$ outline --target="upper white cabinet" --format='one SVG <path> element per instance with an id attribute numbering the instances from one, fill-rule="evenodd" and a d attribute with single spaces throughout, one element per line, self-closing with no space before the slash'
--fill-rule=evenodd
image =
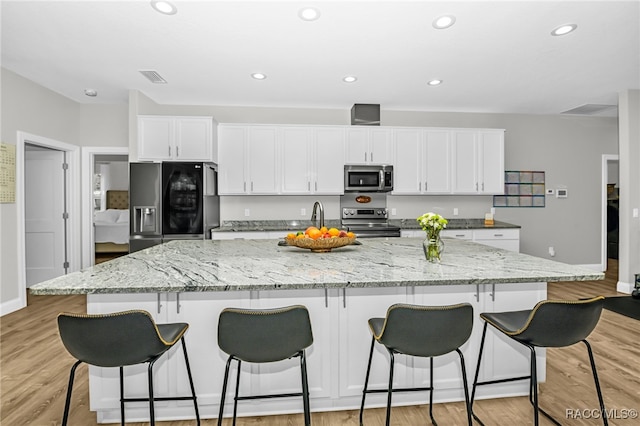
<path id="1" fill-rule="evenodd" d="M 446 194 L 451 193 L 451 154 L 450 131 L 413 128 L 395 128 L 393 137 L 395 158 L 394 165 L 394 194 Z"/>
<path id="2" fill-rule="evenodd" d="M 452 135 L 453 157 L 453 193 L 460 194 L 502 194 L 504 190 L 504 130 L 453 130 Z"/>
<path id="3" fill-rule="evenodd" d="M 346 128 L 345 161 L 348 164 L 393 164 L 392 128 L 387 127 L 365 126 L 352 126 Z"/>
<path id="4" fill-rule="evenodd" d="M 213 130 L 214 120 L 210 117 L 162 116 L 138 116 L 138 160 L 143 161 L 194 161 L 217 162 L 216 136 Z"/>
<path id="5" fill-rule="evenodd" d="M 224 125 L 219 126 L 219 194 L 224 195 L 233 195 L 254 194 L 271 195 L 275 194 L 300 195 L 316 194 L 325 195 L 338 195 L 344 192 L 343 176 L 344 172 L 344 128 L 337 126 L 312 126 L 240 125 Z"/>
<path id="6" fill-rule="evenodd" d="M 272 126 L 221 125 L 219 129 L 219 191 L 220 195 L 245 194 L 278 194 L 277 165 L 277 135 L 276 128 Z"/>

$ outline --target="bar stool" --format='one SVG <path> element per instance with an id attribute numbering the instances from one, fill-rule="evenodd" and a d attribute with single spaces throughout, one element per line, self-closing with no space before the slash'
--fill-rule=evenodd
<path id="1" fill-rule="evenodd" d="M 477 386 L 508 382 L 527 379 L 530 381 L 529 398 L 534 410 L 534 425 L 539 425 L 539 411 L 557 425 L 561 425 L 553 417 L 538 406 L 538 398 L 536 357 L 535 348 L 564 347 L 580 342 L 584 342 L 588 353 L 604 426 L 608 425 L 608 421 L 591 346 L 586 339 L 598 323 L 603 306 L 604 297 L 599 296 L 594 298 L 579 300 L 547 300 L 537 303 L 533 309 L 521 311 L 490 313 L 481 313 L 480 317 L 485 321 L 471 397 L 471 409 L 474 401 Z M 491 325 L 498 331 L 530 349 L 530 375 L 526 376 L 479 382 L 478 378 L 487 329 L 487 325 Z M 474 418 L 482 423 L 474 413 Z"/>
<path id="2" fill-rule="evenodd" d="M 468 340 L 472 332 L 473 320 L 473 307 L 467 303 L 444 306 L 426 306 L 402 304 L 395 304 L 389 307 L 385 318 L 371 318 L 368 322 L 372 336 L 372 340 L 365 380 L 360 411 L 360 425 L 363 426 L 363 414 L 366 394 L 387 392 L 386 425 L 390 424 L 392 393 L 402 391 L 430 391 L 429 408 L 429 413 L 432 423 L 436 425 L 432 410 L 434 389 L 433 384 L 433 358 L 456 351 L 460 359 L 468 424 L 472 424 L 465 364 L 463 355 L 459 348 Z M 393 389 L 394 354 L 404 354 L 419 357 L 430 357 L 430 387 Z M 390 356 L 389 380 L 387 389 L 368 389 L 368 384 L 375 341 L 385 346 Z"/>
<path id="3" fill-rule="evenodd" d="M 218 344 L 221 350 L 229 355 L 226 365 L 218 419 L 218 426 L 222 425 L 225 398 L 231 361 L 237 360 L 237 373 L 233 413 L 233 425 L 236 425 L 237 405 L 239 400 L 302 396 L 305 426 L 311 425 L 310 415 L 308 382 L 305 351 L 313 342 L 313 338 L 309 314 L 306 307 L 299 305 L 271 309 L 246 309 L 228 308 L 223 310 L 219 316 L 218 333 Z M 248 396 L 238 396 L 240 380 L 241 365 L 243 361 L 253 363 L 264 363 L 280 361 L 295 357 L 300 357 L 302 388 L 302 393 L 272 394 Z"/>
<path id="4" fill-rule="evenodd" d="M 183 400 L 193 400 L 197 424 L 200 425 L 199 411 L 185 344 L 184 335 L 189 327 L 187 323 L 156 324 L 148 312 L 140 310 L 133 310 L 109 314 L 91 315 L 84 314 L 62 313 L 57 318 L 60 337 L 67 351 L 77 360 L 71 368 L 62 424 L 63 426 L 67 424 L 73 385 L 76 368 L 82 363 L 102 367 L 119 367 L 120 381 L 120 395 L 121 425 L 125 425 L 125 402 L 149 401 L 150 419 L 151 426 L 155 425 L 154 401 Z M 192 395 L 183 397 L 153 397 L 153 366 L 161 356 L 175 345 L 178 341 L 182 342 L 184 357 Z M 124 366 L 148 363 L 148 398 L 124 398 Z"/>

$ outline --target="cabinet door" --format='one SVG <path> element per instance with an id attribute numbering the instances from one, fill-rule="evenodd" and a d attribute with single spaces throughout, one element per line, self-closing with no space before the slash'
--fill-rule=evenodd
<path id="1" fill-rule="evenodd" d="M 246 141 L 247 129 L 241 126 L 220 126 L 219 131 L 219 186 L 218 190 L 220 195 L 243 194 L 247 193 L 246 162 L 245 152 L 246 150 Z"/>
<path id="2" fill-rule="evenodd" d="M 468 341 L 460 348 L 465 359 L 468 384 L 471 388 L 479 346 L 479 340 L 477 336 L 481 335 L 482 325 L 477 319 L 481 311 L 480 296 L 481 286 L 469 285 L 452 285 L 448 286 L 423 286 L 414 288 L 414 303 L 419 305 L 436 306 L 454 305 L 460 303 L 470 303 L 474 310 L 472 333 Z M 456 351 L 448 354 L 434 358 L 434 382 L 438 391 L 433 395 L 439 399 L 450 400 L 454 398 L 461 400 L 465 398 L 459 357 Z M 415 386 L 423 387 L 429 386 L 430 378 L 430 372 L 429 359 L 417 357 L 413 359 Z"/>
<path id="3" fill-rule="evenodd" d="M 190 325 L 185 337 L 186 344 L 199 406 L 215 405 L 217 410 L 220 400 L 225 367 L 228 355 L 219 349 L 217 342 L 217 330 L 219 316 L 222 310 L 229 307 L 242 308 L 248 308 L 250 304 L 250 292 L 186 292 L 178 295 L 170 294 L 169 315 L 171 322 L 184 322 Z M 190 389 L 184 361 L 183 352 L 181 348 L 171 352 L 171 358 L 176 389 L 174 395 L 190 395 Z M 191 401 L 177 401 L 177 407 L 184 407 L 187 413 L 192 413 L 193 405 Z M 245 374 L 241 379 L 241 389 L 249 390 L 250 374 Z M 232 396 L 235 389 L 235 380 L 231 379 L 227 391 Z M 227 401 L 231 400 L 226 412 L 231 412 L 232 398 L 227 397 Z M 250 366 L 244 365 L 243 371 L 249 372 Z M 230 377 L 235 377 L 235 369 L 230 373 Z"/>
<path id="4" fill-rule="evenodd" d="M 423 191 L 430 194 L 446 194 L 451 192 L 451 153 L 450 132 L 446 131 L 427 131 L 424 146 L 424 169 L 423 173 L 425 184 L 424 182 Z"/>
<path id="5" fill-rule="evenodd" d="M 489 230 L 486 229 L 482 230 L 473 230 L 474 236 L 473 241 L 477 242 L 481 244 L 494 247 L 512 251 L 519 252 L 519 229 L 499 229 Z"/>
<path id="6" fill-rule="evenodd" d="M 498 332 L 492 327 L 488 325 L 482 364 L 480 368 L 480 380 L 497 380 L 512 377 L 525 376 L 529 374 L 530 366 L 529 362 L 530 352 L 527 348 Z M 546 283 L 522 283 L 518 284 L 506 284 L 484 285 L 484 312 L 499 312 L 525 310 L 532 309 L 537 302 L 546 299 Z M 512 394 L 524 394 L 528 388 L 528 381 L 520 381 L 504 384 L 501 393 L 505 395 Z M 546 353 L 544 349 L 537 348 L 538 372 L 538 380 L 544 382 Z M 496 394 L 495 386 L 501 385 L 493 385 L 486 387 L 481 386 L 477 388 L 478 397 L 482 397 L 489 388 L 493 388 L 493 393 Z"/>
<path id="7" fill-rule="evenodd" d="M 269 126 L 258 126 L 248 128 L 248 161 L 247 165 L 250 177 L 247 184 L 249 193 L 256 194 L 278 194 L 277 166 L 277 128 Z"/>
<path id="8" fill-rule="evenodd" d="M 176 118 L 176 136 L 174 158 L 180 161 L 212 161 L 212 120 L 205 118 Z"/>
<path id="9" fill-rule="evenodd" d="M 491 132 L 483 131 L 478 134 L 480 151 L 479 171 L 480 181 L 480 191 L 486 194 L 504 194 L 504 131 L 497 131 Z"/>
<path id="10" fill-rule="evenodd" d="M 331 362 L 336 349 L 332 343 L 335 328 L 331 326 L 332 318 L 335 318 L 335 299 L 330 306 L 322 288 L 314 290 L 288 290 L 260 291 L 253 307 L 263 309 L 274 308 L 295 305 L 302 305 L 307 307 L 310 317 L 313 336 L 313 344 L 306 349 L 307 369 L 310 397 L 314 398 L 329 397 L 331 390 Z M 300 358 L 293 358 L 279 362 L 258 365 L 259 374 L 255 375 L 254 382 L 257 383 L 258 392 L 263 394 L 286 393 L 295 393 L 301 391 Z M 278 403 L 282 409 L 286 403 L 288 409 L 299 410 L 301 406 L 301 400 L 296 398 L 289 401 L 283 400 Z"/>
<path id="11" fill-rule="evenodd" d="M 365 377 L 372 337 L 368 325 L 368 319 L 375 317 L 385 317 L 388 307 L 395 303 L 407 303 L 407 290 L 405 286 L 396 288 L 380 288 L 346 289 L 346 294 L 340 294 L 338 303 L 339 331 L 339 367 L 340 371 L 339 382 L 339 396 L 361 396 Z M 376 343 L 374 351 L 369 383 L 369 388 L 384 388 L 388 387 L 389 363 L 389 355 L 386 349 L 381 345 Z M 399 354 L 395 358 L 394 387 L 402 387 L 411 386 L 412 381 L 407 367 L 409 362 L 408 358 Z M 386 401 L 386 395 L 380 394 L 370 394 L 367 399 L 371 405 L 382 404 Z"/>
<path id="12" fill-rule="evenodd" d="M 129 310 L 145 310 L 151 314 L 158 323 L 168 322 L 167 297 L 166 293 L 161 295 L 146 293 L 142 294 L 104 294 L 87 296 L 87 314 L 104 314 Z M 89 371 L 90 402 L 92 410 L 104 411 L 115 410 L 119 413 L 119 369 L 90 366 Z M 128 397 L 148 397 L 147 364 L 138 365 L 125 367 L 125 388 Z M 171 396 L 170 360 L 168 356 L 164 356 L 155 363 L 154 370 L 154 391 L 156 396 Z M 127 404 L 127 411 L 128 415 L 138 414 L 141 409 L 149 405 L 145 403 Z M 148 407 L 141 413 L 148 416 Z"/>
<path id="13" fill-rule="evenodd" d="M 282 158 L 282 194 L 307 194 L 311 192 L 311 173 L 310 168 L 312 141 L 312 134 L 310 128 L 300 127 L 285 127 L 280 130 L 280 134 Z"/>
<path id="14" fill-rule="evenodd" d="M 459 193 L 477 194 L 478 191 L 477 182 L 477 154 L 476 133 L 472 131 L 453 131 L 453 159 L 454 163 L 453 170 L 453 193 Z"/>
<path id="15" fill-rule="evenodd" d="M 146 116 L 144 117 L 138 117 L 138 160 L 158 161 L 171 159 L 175 152 L 171 151 L 174 139 L 174 120 L 170 117 L 152 117 Z"/>
<path id="16" fill-rule="evenodd" d="M 422 165 L 422 131 L 418 129 L 394 129 L 394 151 L 395 155 L 394 172 L 394 194 L 417 194 L 421 193 L 423 188 Z"/>
<path id="17" fill-rule="evenodd" d="M 339 195 L 344 193 L 344 130 L 340 128 L 321 127 L 315 129 L 314 161 L 315 165 L 315 178 L 311 189 L 313 193 L 325 195 Z"/>
<path id="18" fill-rule="evenodd" d="M 370 129 L 359 127 L 355 127 L 351 128 L 346 128 L 345 160 L 347 164 L 362 164 L 369 161 L 369 143 L 368 130 Z"/>
<path id="19" fill-rule="evenodd" d="M 393 164 L 392 134 L 392 130 L 388 128 L 371 128 L 369 138 L 370 153 L 368 162 L 376 164 Z"/>

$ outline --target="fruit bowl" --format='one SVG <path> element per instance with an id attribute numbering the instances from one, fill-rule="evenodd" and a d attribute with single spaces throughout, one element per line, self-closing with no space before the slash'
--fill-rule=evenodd
<path id="1" fill-rule="evenodd" d="M 333 248 L 337 248 L 349 245 L 355 242 L 356 238 L 354 237 L 336 237 L 334 238 L 321 238 L 317 239 L 305 238 L 284 238 L 287 245 L 293 246 L 305 249 L 309 249 L 313 252 L 330 252 Z"/>

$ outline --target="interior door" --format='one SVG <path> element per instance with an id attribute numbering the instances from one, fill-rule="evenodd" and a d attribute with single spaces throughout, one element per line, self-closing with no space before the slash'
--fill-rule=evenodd
<path id="1" fill-rule="evenodd" d="M 66 249 L 65 234 L 65 221 L 62 216 L 65 210 L 64 172 L 63 168 L 64 158 L 64 152 L 45 148 L 27 148 L 25 152 L 25 235 L 26 265 L 26 283 L 27 287 L 46 280 L 60 276 L 65 274 Z"/>

